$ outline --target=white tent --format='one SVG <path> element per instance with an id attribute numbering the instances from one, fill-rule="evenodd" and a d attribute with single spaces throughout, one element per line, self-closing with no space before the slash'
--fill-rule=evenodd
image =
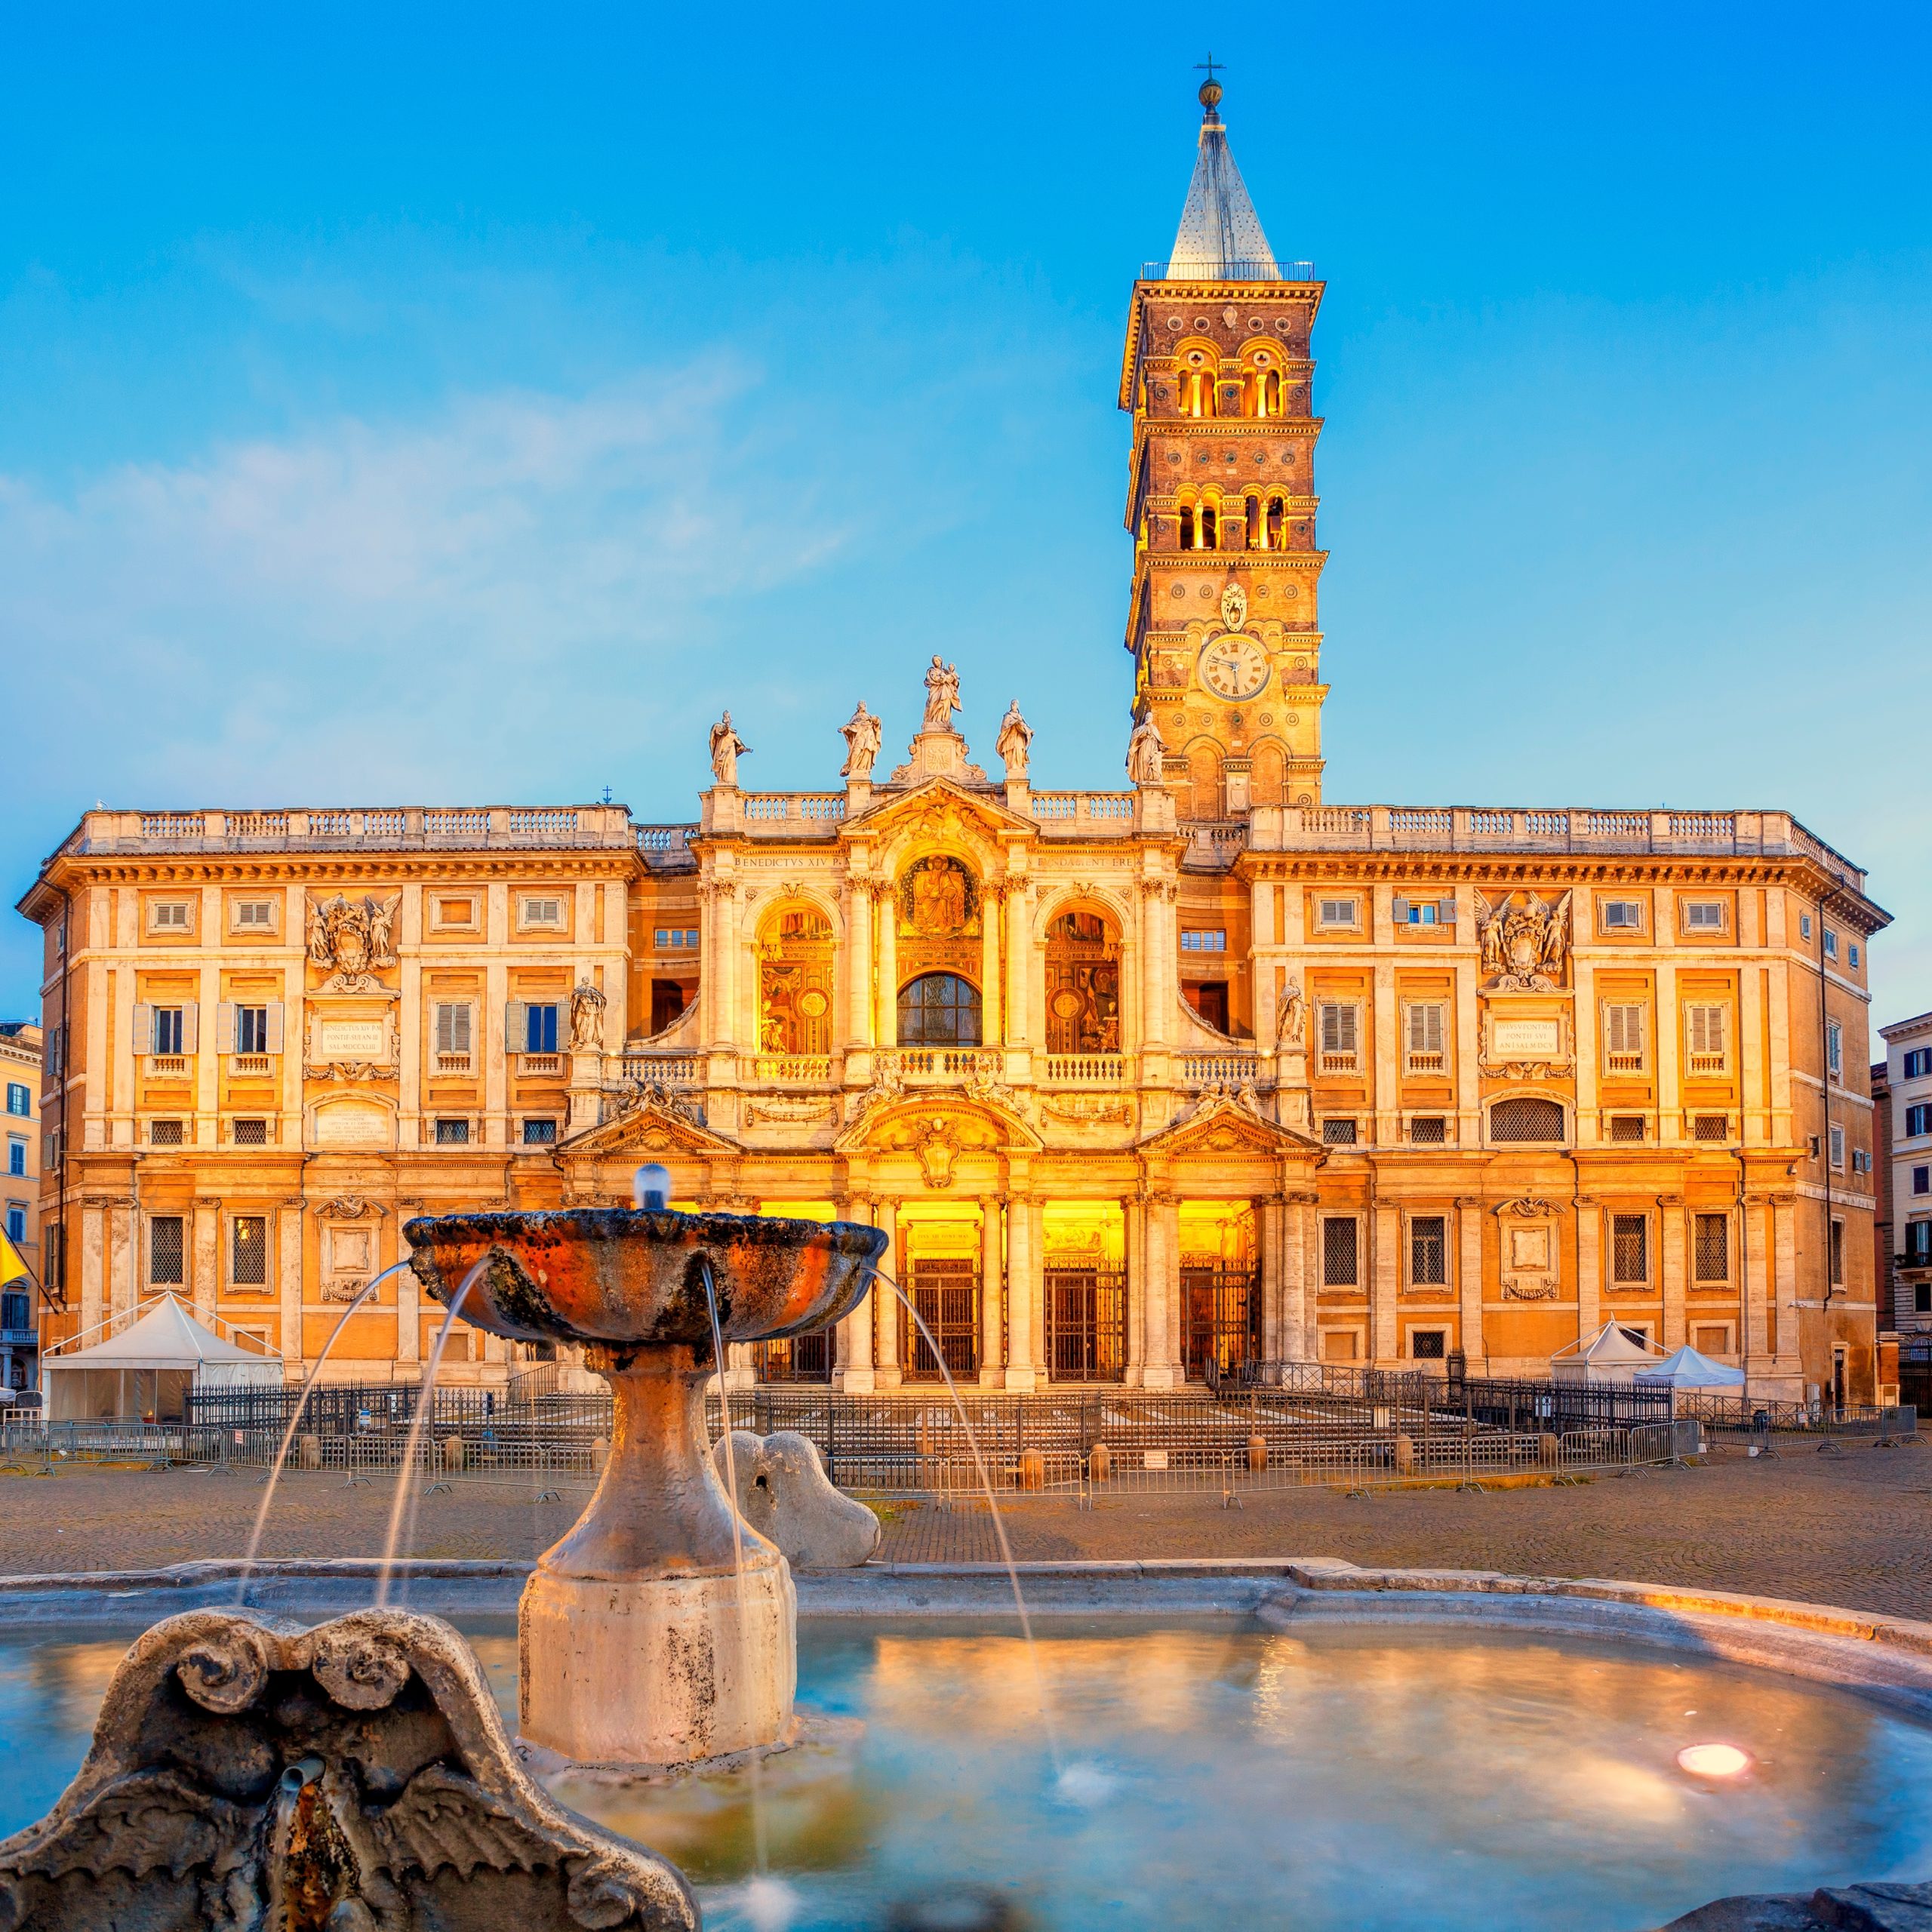
<path id="1" fill-rule="evenodd" d="M 1557 1352 L 1551 1358 L 1552 1374 L 1557 1381 L 1601 1384 L 1631 1384 L 1641 1371 L 1654 1368 L 1662 1362 L 1662 1352 L 1654 1349 L 1638 1334 L 1612 1320 L 1592 1336 Z"/>
<path id="2" fill-rule="evenodd" d="M 1711 1359 L 1687 1345 L 1649 1367 L 1637 1371 L 1635 1380 L 1640 1385 L 1670 1386 L 1678 1390 L 1727 1394 L 1743 1389 L 1746 1380 L 1742 1370 Z"/>
<path id="3" fill-rule="evenodd" d="M 281 1386 L 285 1379 L 281 1358 L 274 1352 L 242 1348 L 202 1324 L 177 1296 L 163 1295 L 118 1334 L 64 1355 L 59 1346 L 44 1354 L 41 1364 L 50 1420 L 90 1420 L 109 1417 L 181 1419 L 189 1389 Z"/>

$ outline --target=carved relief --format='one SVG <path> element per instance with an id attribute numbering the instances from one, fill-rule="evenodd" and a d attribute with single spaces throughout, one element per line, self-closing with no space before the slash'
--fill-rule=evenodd
<path id="1" fill-rule="evenodd" d="M 600 989 L 587 980 L 579 982 L 573 989 L 570 1001 L 573 1051 L 581 1052 L 601 1053 L 606 997 Z"/>
<path id="2" fill-rule="evenodd" d="M 1041 1100 L 1041 1111 L 1050 1117 L 1077 1124 L 1127 1124 L 1133 1116 L 1133 1103 L 1125 1098 L 1076 1094 L 1052 1097 Z"/>
<path id="3" fill-rule="evenodd" d="M 830 1100 L 804 1097 L 774 1096 L 748 1102 L 744 1112 L 746 1121 L 790 1124 L 827 1124 L 834 1119 L 834 1105 Z"/>
<path id="4" fill-rule="evenodd" d="M 1548 905 L 1533 890 L 1523 896 L 1520 903 L 1515 892 L 1506 892 L 1493 908 L 1479 890 L 1475 894 L 1478 939 L 1486 989 L 1549 991 L 1560 986 L 1569 943 L 1572 894 L 1566 891 L 1559 900 Z"/>
<path id="5" fill-rule="evenodd" d="M 393 928 L 400 894 L 381 900 L 370 896 L 353 902 L 340 894 L 309 902 L 306 949 L 309 962 L 329 975 L 321 990 L 329 992 L 389 992 L 373 975 L 396 964 Z"/>
<path id="6" fill-rule="evenodd" d="M 1558 1210 L 1549 1201 L 1533 1197 L 1519 1197 L 1499 1204 L 1494 1211 L 1500 1220 L 1500 1278 L 1503 1299 L 1519 1301 L 1540 1301 L 1555 1299 L 1560 1287 Z"/>
<path id="7" fill-rule="evenodd" d="M 339 1081 L 348 1084 L 396 1079 L 400 1072 L 399 1022 L 393 1008 L 379 1018 L 333 1018 L 311 1011 L 308 1016 L 304 1038 L 304 1078 L 317 1082 Z"/>

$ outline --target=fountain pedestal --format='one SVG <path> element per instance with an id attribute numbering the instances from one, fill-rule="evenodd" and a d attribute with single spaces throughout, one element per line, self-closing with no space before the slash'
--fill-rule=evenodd
<path id="1" fill-rule="evenodd" d="M 783 1555 L 737 1515 L 709 1451 L 703 1391 L 718 1364 L 710 1281 L 722 1341 L 749 1342 L 833 1324 L 866 1294 L 888 1237 L 873 1227 L 762 1217 L 611 1210 L 456 1216 L 412 1220 L 405 1229 L 417 1274 L 445 1306 L 470 1279 L 460 1312 L 475 1325 L 515 1340 L 576 1343 L 613 1389 L 614 1426 L 599 1487 L 575 1527 L 541 1558 L 519 1607 L 521 1730 L 526 1741 L 578 1764 L 656 1770 L 755 1751 L 789 1741 L 796 1678 L 795 1595 Z"/>

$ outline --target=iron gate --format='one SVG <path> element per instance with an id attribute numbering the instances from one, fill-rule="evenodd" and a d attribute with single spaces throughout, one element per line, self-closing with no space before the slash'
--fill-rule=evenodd
<path id="1" fill-rule="evenodd" d="M 1208 1380 L 1211 1363 L 1215 1377 L 1236 1374 L 1260 1354 L 1260 1300 L 1254 1270 L 1251 1268 L 1183 1263 L 1180 1273 L 1185 1374 L 1189 1380 Z"/>
<path id="2" fill-rule="evenodd" d="M 1085 1267 L 1047 1269 L 1044 1276 L 1045 1337 L 1049 1375 L 1054 1383 L 1120 1382 L 1124 1377 L 1127 1353 L 1126 1282 L 1124 1271 Z"/>
<path id="3" fill-rule="evenodd" d="M 955 1380 L 977 1378 L 981 1302 L 977 1263 L 970 1257 L 915 1258 L 912 1263 L 910 1295 L 920 1318 L 936 1341 L 946 1369 Z M 940 1367 L 925 1338 L 902 1309 L 900 1318 L 900 1356 L 907 1380 L 940 1380 Z"/>

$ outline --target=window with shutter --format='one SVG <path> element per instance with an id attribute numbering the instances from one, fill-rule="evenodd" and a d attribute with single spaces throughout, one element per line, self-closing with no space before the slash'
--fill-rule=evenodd
<path id="1" fill-rule="evenodd" d="M 1352 1002 L 1323 1001 L 1319 1007 L 1321 1069 L 1324 1073 L 1355 1071 L 1358 1054 L 1358 1007 Z"/>
<path id="2" fill-rule="evenodd" d="M 191 909 L 189 901 L 154 901 L 150 906 L 149 927 L 152 931 L 186 932 L 190 928 Z"/>
<path id="3" fill-rule="evenodd" d="M 1642 927 L 1642 906 L 1640 901 L 1623 900 L 1607 900 L 1599 902 L 1601 928 L 1607 931 L 1641 931 Z"/>
<path id="4" fill-rule="evenodd" d="M 1830 1164 L 1832 1168 L 1841 1169 L 1844 1164 L 1845 1135 L 1843 1126 L 1834 1123 L 1829 1129 Z"/>
<path id="5" fill-rule="evenodd" d="M 1729 1217 L 1721 1213 L 1699 1213 L 1695 1217 L 1694 1236 L 1695 1278 L 1700 1283 L 1724 1283 L 1729 1280 Z"/>
<path id="6" fill-rule="evenodd" d="M 237 901 L 233 911 L 234 927 L 238 931 L 265 932 L 272 931 L 274 924 L 274 907 L 272 901 Z"/>
<path id="7" fill-rule="evenodd" d="M 1842 1041 L 1842 1027 L 1838 1022 L 1828 1023 L 1826 1041 L 1828 1066 L 1833 1078 L 1841 1078 L 1843 1067 Z"/>
<path id="8" fill-rule="evenodd" d="M 1683 903 L 1684 927 L 1687 932 L 1721 932 L 1725 924 L 1724 903 L 1718 900 L 1690 900 Z"/>
<path id="9" fill-rule="evenodd" d="M 1440 1001 L 1420 1001 L 1409 1003 L 1405 1011 L 1406 1071 L 1414 1075 L 1441 1074 L 1446 1070 L 1446 1006 Z"/>
<path id="10" fill-rule="evenodd" d="M 1322 898 L 1318 901 L 1318 925 L 1324 928 L 1355 928 L 1359 925 L 1358 901 L 1352 897 L 1343 898 Z"/>
<path id="11" fill-rule="evenodd" d="M 437 1001 L 435 1008 L 435 1069 L 441 1072 L 468 1072 L 472 1051 L 472 1007 L 468 1001 Z"/>
<path id="12" fill-rule="evenodd" d="M 525 1010 L 525 1035 L 526 1051 L 534 1055 L 555 1054 L 558 1050 L 558 1006 L 552 1002 L 529 1004 Z"/>
<path id="13" fill-rule="evenodd" d="M 1698 1003 L 1687 1005 L 1684 1010 L 1687 1054 L 1687 1071 L 1693 1074 L 1722 1074 L 1727 1066 L 1727 1008 L 1722 1004 Z"/>
<path id="14" fill-rule="evenodd" d="M 1644 1068 L 1644 1007 L 1639 1003 L 1607 1002 L 1603 1008 L 1603 1033 L 1605 1070 L 1609 1072 L 1641 1072 Z"/>
<path id="15" fill-rule="evenodd" d="M 1358 1226 L 1353 1217 L 1324 1217 L 1322 1226 L 1323 1284 L 1330 1287 L 1352 1287 L 1358 1284 Z"/>
<path id="16" fill-rule="evenodd" d="M 563 924 L 563 911 L 561 898 L 545 896 L 529 896 L 521 900 L 521 922 L 525 928 L 559 928 Z"/>

